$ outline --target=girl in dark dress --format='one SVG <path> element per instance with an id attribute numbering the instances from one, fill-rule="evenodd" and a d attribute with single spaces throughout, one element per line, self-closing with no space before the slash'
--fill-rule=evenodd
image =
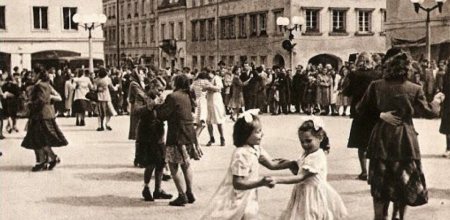
<path id="1" fill-rule="evenodd" d="M 447 65 L 447 69 L 445 74 L 442 78 L 442 92 L 445 96 L 446 97 L 442 105 L 442 109 L 441 112 L 442 118 L 439 132 L 445 135 L 446 135 L 446 151 L 444 155 L 442 156 L 449 158 L 450 156 L 450 59 Z"/>
<path id="2" fill-rule="evenodd" d="M 413 124 L 412 117 L 416 111 L 420 113 L 422 117 L 429 118 L 438 117 L 440 109 L 440 104 L 443 98 L 443 93 L 437 94 L 432 102 L 428 104 L 423 90 L 420 86 L 406 80 L 409 68 L 409 57 L 403 52 L 397 49 L 391 49 L 387 53 L 384 65 L 384 79 L 378 80 L 371 83 L 356 108 L 358 115 L 368 118 L 382 118 L 377 120 L 369 139 L 366 157 L 370 159 L 368 182 L 370 186 L 374 204 L 375 220 L 382 220 L 387 219 L 389 203 L 394 202 L 394 212 L 392 219 L 404 220 L 406 205 L 417 206 L 427 203 L 428 198 L 424 174 L 422 170 L 420 149 L 416 131 Z"/>
<path id="3" fill-rule="evenodd" d="M 7 122 L 6 129 L 8 133 L 12 133 L 12 131 L 19 132 L 18 128 L 16 127 L 17 121 L 17 115 L 19 108 L 21 91 L 17 81 L 16 81 L 12 75 L 11 73 L 6 79 L 4 84 L 2 85 L 2 89 L 4 94 L 4 98 L 2 101 L 4 112 L 4 116 L 7 120 Z"/>
<path id="4" fill-rule="evenodd" d="M 60 160 L 58 156 L 53 152 L 52 147 L 59 147 L 66 146 L 68 143 L 66 139 L 56 123 L 55 118 L 55 112 L 51 101 L 60 101 L 63 99 L 50 84 L 50 80 L 47 72 L 36 67 L 36 73 L 38 73 L 38 81 L 32 90 L 31 94 L 30 113 L 27 133 L 21 145 L 23 148 L 34 150 L 36 154 L 37 164 L 32 169 L 33 172 L 39 171 L 47 169 L 52 170 Z"/>
<path id="5" fill-rule="evenodd" d="M 163 175 L 163 170 L 166 164 L 165 160 L 164 131 L 164 123 L 157 119 L 156 112 L 154 108 L 154 104 L 160 104 L 162 100 L 161 96 L 165 88 L 165 84 L 163 80 L 158 78 L 156 78 L 149 82 L 150 88 L 147 93 L 149 98 L 146 101 L 146 105 L 136 108 L 135 113 L 139 115 L 139 121 L 137 127 L 136 138 L 136 142 L 139 146 L 138 150 L 139 150 L 137 161 L 141 166 L 145 167 L 144 176 L 144 188 L 142 192 L 145 201 L 154 201 L 154 199 L 171 199 L 172 195 L 165 192 L 161 187 L 161 183 Z M 155 186 L 153 194 L 152 196 L 149 185 L 154 170 L 155 172 Z"/>

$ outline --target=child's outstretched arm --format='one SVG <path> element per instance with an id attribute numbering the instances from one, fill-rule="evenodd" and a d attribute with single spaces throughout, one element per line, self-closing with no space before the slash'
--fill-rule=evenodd
<path id="1" fill-rule="evenodd" d="M 271 170 L 293 169 L 297 168 L 298 170 L 297 162 L 295 161 L 291 161 L 283 159 L 273 159 L 265 150 L 261 148 L 261 154 L 259 158 L 259 163 L 267 168 Z"/>
<path id="2" fill-rule="evenodd" d="M 274 185 L 275 184 L 294 184 L 299 183 L 312 176 L 316 175 L 316 173 L 312 173 L 307 170 L 304 170 L 303 168 L 299 174 L 294 176 L 278 177 L 272 177 Z"/>
<path id="3" fill-rule="evenodd" d="M 270 177 L 264 177 L 259 180 L 246 180 L 246 177 L 239 176 L 233 175 L 233 185 L 234 189 L 239 190 L 247 190 L 260 187 L 262 186 L 266 186 L 271 188 L 274 186 L 273 181 L 274 180 Z"/>

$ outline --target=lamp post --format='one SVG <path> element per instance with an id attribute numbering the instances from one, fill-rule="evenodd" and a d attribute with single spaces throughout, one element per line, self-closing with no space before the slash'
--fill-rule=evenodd
<path id="1" fill-rule="evenodd" d="M 289 35 L 288 40 L 284 40 L 282 43 L 282 47 L 287 51 L 290 53 L 290 57 L 291 69 L 295 68 L 294 67 L 293 60 L 293 49 L 296 45 L 297 44 L 292 44 L 292 40 L 294 39 L 293 31 L 301 30 L 302 25 L 305 23 L 305 19 L 303 17 L 295 16 L 291 18 L 291 21 L 288 19 L 290 18 L 282 17 L 277 18 L 276 23 L 279 27 L 284 29 L 284 31 L 289 31 Z M 289 26 L 290 22 L 292 25 L 290 28 Z"/>
<path id="2" fill-rule="evenodd" d="M 93 59 L 92 52 L 92 36 L 91 31 L 95 29 L 97 27 L 101 26 L 106 22 L 107 18 L 104 14 L 82 14 L 78 13 L 74 15 L 72 19 L 76 23 L 83 24 L 78 26 L 82 27 L 86 28 L 84 29 L 89 31 L 88 41 L 89 43 L 89 69 L 90 73 L 93 73 L 94 71 Z M 98 23 L 97 25 L 95 24 Z"/>
<path id="3" fill-rule="evenodd" d="M 427 15 L 426 22 L 426 44 L 427 58 L 430 63 L 431 61 L 431 47 L 430 43 L 431 39 L 430 16 L 430 14 L 433 10 L 438 9 L 441 14 L 442 12 L 442 8 L 443 4 L 448 0 L 435 0 L 437 4 L 434 6 L 430 8 L 426 8 L 421 5 L 425 0 L 409 0 L 414 4 L 415 12 L 419 14 L 420 9 L 426 11 Z"/>

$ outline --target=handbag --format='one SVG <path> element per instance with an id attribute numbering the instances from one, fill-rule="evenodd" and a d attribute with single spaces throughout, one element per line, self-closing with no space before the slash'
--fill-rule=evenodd
<path id="1" fill-rule="evenodd" d="M 98 101 L 98 93 L 95 91 L 88 91 L 90 92 L 86 93 L 85 97 L 91 101 Z"/>

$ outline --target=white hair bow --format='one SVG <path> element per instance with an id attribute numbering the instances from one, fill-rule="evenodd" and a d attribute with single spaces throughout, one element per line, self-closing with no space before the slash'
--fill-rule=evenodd
<path id="1" fill-rule="evenodd" d="M 305 116 L 301 117 L 302 124 L 303 123 L 308 121 L 312 121 L 314 126 L 314 128 L 316 131 L 320 129 L 320 128 L 324 128 L 324 120 L 323 122 L 322 118 L 314 116 L 314 115 L 310 116 Z"/>
<path id="2" fill-rule="evenodd" d="M 246 122 L 246 123 L 250 123 L 253 122 L 253 118 L 252 115 L 256 116 L 257 115 L 259 114 L 260 110 L 261 109 L 251 109 L 249 110 L 248 110 L 243 113 L 238 117 L 240 118 L 244 118 Z"/>

